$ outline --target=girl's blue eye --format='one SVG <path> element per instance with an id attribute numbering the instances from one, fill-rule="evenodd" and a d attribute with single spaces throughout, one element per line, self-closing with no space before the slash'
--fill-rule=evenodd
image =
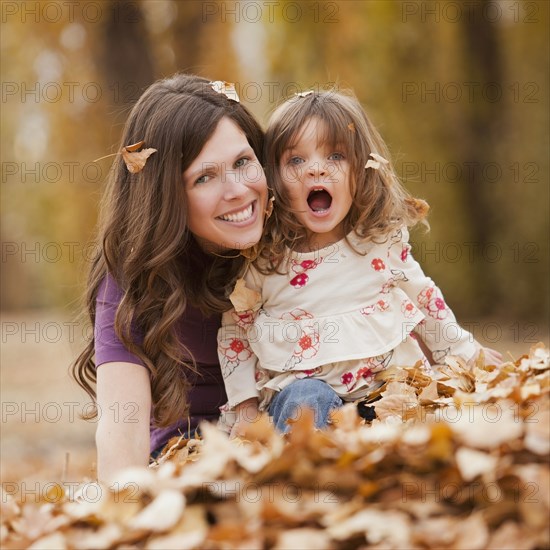
<path id="1" fill-rule="evenodd" d="M 298 165 L 304 162 L 304 161 L 302 158 L 295 156 L 289 159 L 288 163 L 294 165 Z"/>
<path id="2" fill-rule="evenodd" d="M 344 159 L 344 155 L 340 153 L 334 152 L 336 153 L 332 153 L 329 157 L 329 160 L 342 160 Z"/>
<path id="3" fill-rule="evenodd" d="M 235 163 L 235 167 L 241 167 L 247 164 L 251 160 L 247 157 L 245 157 L 238 159 Z"/>

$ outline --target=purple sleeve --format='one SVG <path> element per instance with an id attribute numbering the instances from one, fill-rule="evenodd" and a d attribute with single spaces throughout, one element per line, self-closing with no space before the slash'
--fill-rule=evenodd
<path id="1" fill-rule="evenodd" d="M 145 366 L 142 360 L 127 350 L 117 336 L 114 329 L 115 316 L 118 306 L 122 298 L 122 292 L 114 279 L 108 274 L 100 285 L 96 301 L 96 314 L 94 331 L 95 339 L 95 356 L 96 368 L 105 363 L 112 362 L 126 362 Z M 140 342 L 141 338 L 138 332 L 132 329 L 132 335 L 136 343 Z"/>

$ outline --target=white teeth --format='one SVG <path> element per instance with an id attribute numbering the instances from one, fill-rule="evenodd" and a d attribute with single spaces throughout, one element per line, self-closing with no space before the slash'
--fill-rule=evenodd
<path id="1" fill-rule="evenodd" d="M 232 214 L 227 214 L 218 217 L 224 221 L 235 222 L 242 222 L 247 220 L 251 218 L 253 211 L 253 207 L 251 203 L 248 207 L 239 212 Z"/>

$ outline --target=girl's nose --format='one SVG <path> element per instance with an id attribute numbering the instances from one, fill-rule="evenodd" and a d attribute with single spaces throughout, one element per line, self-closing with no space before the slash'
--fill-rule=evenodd
<path id="1" fill-rule="evenodd" d="M 316 162 L 311 163 L 308 168 L 308 174 L 314 177 L 318 176 L 322 176 L 326 175 L 326 169 L 324 165 L 318 161 L 314 161 Z"/>

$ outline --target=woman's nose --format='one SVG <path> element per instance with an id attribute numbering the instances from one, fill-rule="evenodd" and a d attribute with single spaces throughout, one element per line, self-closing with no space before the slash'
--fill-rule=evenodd
<path id="1" fill-rule="evenodd" d="M 246 179 L 241 172 L 235 171 L 229 171 L 229 170 L 225 172 L 224 177 L 225 181 L 223 182 L 224 188 L 224 199 L 229 200 L 242 197 L 247 191 Z"/>

